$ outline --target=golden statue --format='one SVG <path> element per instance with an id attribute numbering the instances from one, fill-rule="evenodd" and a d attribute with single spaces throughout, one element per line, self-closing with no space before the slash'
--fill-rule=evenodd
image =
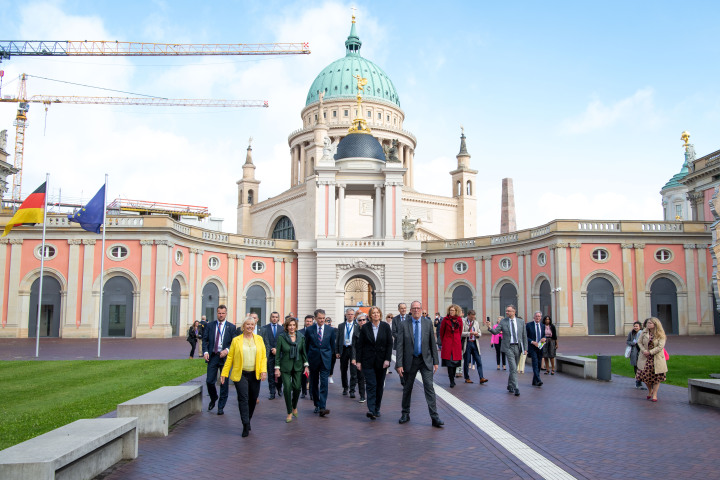
<path id="1" fill-rule="evenodd" d="M 688 142 L 690 137 L 690 133 L 687 131 L 683 131 L 681 135 L 680 139 L 685 142 L 683 146 L 686 147 L 689 145 Z"/>
<path id="2" fill-rule="evenodd" d="M 369 80 L 359 75 L 352 75 L 357 81 L 357 96 L 356 117 L 352 122 L 352 124 L 347 133 L 366 133 L 370 135 L 371 131 L 362 115 L 362 93 Z"/>

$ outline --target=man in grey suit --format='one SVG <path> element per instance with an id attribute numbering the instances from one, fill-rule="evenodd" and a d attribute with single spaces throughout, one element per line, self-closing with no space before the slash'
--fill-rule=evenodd
<path id="1" fill-rule="evenodd" d="M 402 415 L 399 421 L 400 425 L 406 423 L 410 420 L 409 414 L 410 412 L 411 396 L 415 378 L 419 370 L 423 383 L 425 396 L 433 427 L 441 428 L 444 424 L 439 418 L 436 406 L 436 397 L 433 385 L 433 375 L 437 370 L 439 364 L 436 341 L 432 321 L 426 317 L 422 317 L 422 303 L 414 300 L 411 304 L 411 318 L 401 322 L 398 328 L 396 356 L 396 368 L 399 374 L 405 378 L 402 400 Z"/>
<path id="2" fill-rule="evenodd" d="M 523 320 L 516 317 L 516 308 L 512 305 L 506 306 L 506 317 L 501 320 L 497 328 L 493 329 L 490 322 L 486 320 L 485 325 L 492 334 L 497 334 L 502 333 L 501 352 L 506 354 L 509 374 L 507 390 L 516 396 L 520 395 L 517 383 L 517 365 L 522 352 L 527 354 L 527 337 L 526 328 Z"/>

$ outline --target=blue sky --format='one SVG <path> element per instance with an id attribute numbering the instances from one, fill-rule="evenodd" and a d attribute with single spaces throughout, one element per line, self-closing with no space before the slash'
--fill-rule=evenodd
<path id="1" fill-rule="evenodd" d="M 460 125 L 464 125 L 473 166 L 478 171 L 478 234 L 499 232 L 501 178 L 513 177 L 518 228 L 529 228 L 557 218 L 608 219 L 661 219 L 660 187 L 682 167 L 681 131 L 690 130 L 698 156 L 719 149 L 720 96 L 717 60 L 720 43 L 713 37 L 720 8 L 718 2 L 447 2 L 371 1 L 356 5 L 362 55 L 381 66 L 394 82 L 406 115 L 405 128 L 417 136 L 415 187 L 422 192 L 451 195 L 450 171 L 456 166 Z M 5 39 L 109 40 L 198 43 L 310 42 L 312 55 L 287 57 L 13 58 L 0 64 L 5 73 L 2 95 L 15 95 L 20 73 L 164 97 L 193 98 L 269 99 L 269 109 L 226 109 L 214 112 L 199 109 L 52 105 L 46 115 L 41 106 L 31 106 L 22 191 L 29 193 L 51 172 L 51 190 L 62 188 L 63 197 L 89 199 L 109 173 L 109 196 L 208 206 L 214 215 L 225 218 L 224 230 L 235 231 L 236 180 L 241 177 L 248 137 L 254 137 L 253 149 L 262 200 L 289 187 L 288 133 L 301 127 L 300 113 L 310 84 L 323 67 L 344 55 L 344 42 L 350 27 L 351 3 L 337 2 L 104 2 L 0 2 L 0 31 Z M 28 82 L 29 94 L 113 95 L 105 92 L 32 78 Z M 0 129 L 9 129 L 9 150 L 13 151 L 15 104 L 0 104 Z"/>

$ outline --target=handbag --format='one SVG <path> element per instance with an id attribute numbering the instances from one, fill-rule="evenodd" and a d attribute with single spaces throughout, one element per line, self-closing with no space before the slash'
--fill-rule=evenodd
<path id="1" fill-rule="evenodd" d="M 670 357 L 666 349 L 663 349 L 664 356 L 666 361 L 668 361 Z"/>
<path id="2" fill-rule="evenodd" d="M 523 352 L 520 357 L 520 359 L 518 363 L 517 370 L 520 373 L 524 373 L 527 355 Z"/>
<path id="3" fill-rule="evenodd" d="M 630 358 L 631 353 L 632 349 L 632 347 L 630 346 L 626 346 L 625 353 L 626 354 L 624 354 L 626 358 Z"/>

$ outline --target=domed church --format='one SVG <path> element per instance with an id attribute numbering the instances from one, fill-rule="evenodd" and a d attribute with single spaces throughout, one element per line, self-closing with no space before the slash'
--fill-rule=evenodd
<path id="1" fill-rule="evenodd" d="M 238 233 L 262 237 L 295 239 L 298 243 L 298 312 L 312 311 L 316 306 L 343 308 L 346 283 L 357 278 L 368 283 L 372 296 L 364 300 L 380 305 L 395 305 L 402 301 L 421 298 L 421 240 L 440 240 L 471 237 L 476 234 L 475 170 L 471 169 L 463 135 L 456 169 L 449 173 L 447 197 L 422 193 L 413 189 L 415 136 L 402 128 L 405 117 L 395 85 L 382 68 L 361 56 L 361 43 L 354 18 L 345 44 L 345 56 L 331 63 L 318 74 L 308 92 L 306 105 L 301 114 L 303 127 L 289 135 L 290 157 L 290 188 L 278 196 L 256 203 L 259 183 L 255 178 L 250 149 L 239 183 Z M 458 190 L 452 196 L 455 183 Z"/>

